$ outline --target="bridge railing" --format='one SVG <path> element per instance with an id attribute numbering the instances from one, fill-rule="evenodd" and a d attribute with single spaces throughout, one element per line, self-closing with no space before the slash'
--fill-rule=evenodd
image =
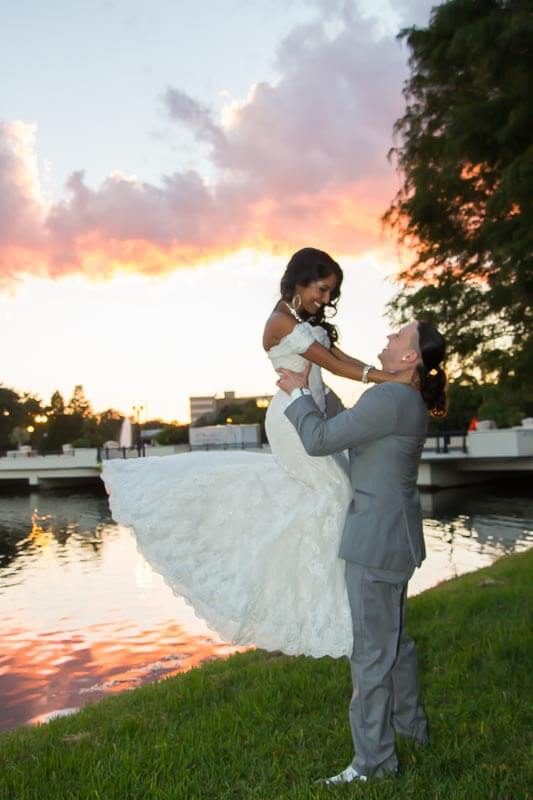
<path id="1" fill-rule="evenodd" d="M 142 457 L 147 455 L 146 446 L 143 444 L 139 447 L 134 446 L 130 448 L 118 447 L 120 448 L 110 448 L 102 447 L 98 448 L 97 459 L 99 462 L 106 460 Z M 242 443 L 204 443 L 200 445 L 196 445 L 184 444 L 180 445 L 180 452 L 187 451 L 208 451 L 231 450 L 256 450 L 262 446 L 255 443 L 240 442 Z"/>
<path id="2" fill-rule="evenodd" d="M 424 452 L 433 451 L 437 453 L 443 453 L 458 452 L 467 453 L 467 431 L 440 431 L 436 432 L 428 432 L 424 447 Z"/>
<path id="3" fill-rule="evenodd" d="M 448 453 L 453 452 L 467 452 L 467 431 L 440 431 L 428 433 L 425 441 L 424 452 Z M 97 462 L 118 458 L 123 459 L 147 456 L 146 445 L 143 443 L 138 446 L 126 447 L 97 447 Z M 245 443 L 223 444 L 216 444 L 212 443 L 199 446 L 188 445 L 183 449 L 194 450 L 257 449 L 258 445 Z M 21 453 L 20 456 L 71 455 L 74 453 L 65 453 L 62 449 L 50 450 L 39 449 L 26 454 Z M 7 456 L 8 451 L 0 449 L 0 458 Z"/>
<path id="4" fill-rule="evenodd" d="M 61 455 L 70 456 L 74 455 L 75 450 L 65 452 L 62 448 L 54 449 L 35 448 L 27 451 L 11 449 L 10 450 L 0 449 L 0 458 L 6 457 L 7 458 L 11 458 L 15 457 L 20 459 L 41 456 Z"/>
<path id="5" fill-rule="evenodd" d="M 133 458 L 146 456 L 146 447 L 144 443 L 137 446 L 125 447 L 98 447 L 97 452 L 97 461 L 100 462 L 105 460 Z"/>

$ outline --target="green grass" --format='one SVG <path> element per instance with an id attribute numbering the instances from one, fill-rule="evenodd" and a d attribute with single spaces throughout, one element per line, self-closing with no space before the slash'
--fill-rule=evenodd
<path id="1" fill-rule="evenodd" d="M 213 662 L 185 674 L 86 706 L 80 713 L 36 728 L 19 729 L 0 735 L 0 799 L 5 800 L 171 800 L 220 799 L 362 797 L 375 799 L 430 800 L 525 800 L 531 796 L 531 701 L 531 628 L 528 617 L 533 589 L 533 551 L 500 559 L 494 566 L 451 581 L 408 601 L 409 629 L 418 642 L 423 692 L 430 725 L 431 745 L 423 749 L 399 744 L 401 777 L 338 788 L 313 786 L 313 780 L 344 768 L 352 756 L 347 710 L 351 689 L 347 660 L 292 658 L 259 651 L 236 655 L 224 662 Z"/>

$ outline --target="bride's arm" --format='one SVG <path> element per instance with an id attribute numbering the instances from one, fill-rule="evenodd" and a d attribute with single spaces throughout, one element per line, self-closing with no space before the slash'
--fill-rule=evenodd
<path id="1" fill-rule="evenodd" d="M 339 360 L 358 365 L 364 368 L 365 363 L 360 360 L 350 356 L 342 351 L 335 344 L 330 348 L 330 352 L 338 358 Z"/>
<path id="2" fill-rule="evenodd" d="M 365 363 L 348 356 L 335 347 L 330 350 L 315 341 L 302 355 L 310 361 L 338 376 L 358 381 L 362 380 Z M 283 313 L 275 312 L 266 323 L 263 339 L 263 346 L 267 351 L 274 346 L 285 336 L 292 332 L 297 324 L 293 318 Z M 381 383 L 389 381 L 410 384 L 413 370 L 405 370 L 395 374 L 372 368 L 368 373 L 368 381 L 374 383 Z M 342 354 L 343 358 L 337 356 L 336 353 Z"/>
<path id="3" fill-rule="evenodd" d="M 302 355 L 311 362 L 338 376 L 358 381 L 362 380 L 365 363 L 349 357 L 342 359 L 335 354 L 336 348 L 330 350 L 315 341 Z M 368 372 L 368 381 L 374 383 L 393 382 L 410 383 L 413 370 L 404 370 L 395 374 L 372 367 Z"/>

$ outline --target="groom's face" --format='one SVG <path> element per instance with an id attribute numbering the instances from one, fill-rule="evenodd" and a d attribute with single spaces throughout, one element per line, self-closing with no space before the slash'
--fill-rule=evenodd
<path id="1" fill-rule="evenodd" d="M 415 366 L 420 357 L 419 353 L 418 332 L 418 323 L 415 321 L 406 325 L 397 332 L 389 334 L 387 338 L 388 342 L 386 346 L 379 355 L 380 360 L 384 370 L 400 370 Z"/>

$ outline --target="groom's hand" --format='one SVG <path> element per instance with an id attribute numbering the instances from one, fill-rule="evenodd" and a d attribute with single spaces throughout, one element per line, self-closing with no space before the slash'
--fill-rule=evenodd
<path id="1" fill-rule="evenodd" d="M 296 372 L 282 368 L 276 370 L 280 377 L 277 382 L 277 386 L 290 395 L 293 390 L 297 388 L 307 388 L 308 384 L 308 379 L 311 367 L 310 362 L 303 372 Z"/>

